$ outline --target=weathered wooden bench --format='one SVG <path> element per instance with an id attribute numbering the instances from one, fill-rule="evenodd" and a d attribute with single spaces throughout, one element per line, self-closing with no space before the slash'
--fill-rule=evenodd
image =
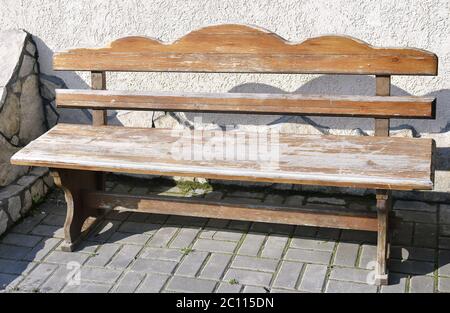
<path id="1" fill-rule="evenodd" d="M 388 221 L 392 190 L 429 190 L 433 188 L 433 161 L 434 142 L 430 139 L 389 137 L 389 118 L 435 118 L 435 98 L 390 95 L 390 75 L 437 75 L 437 57 L 430 52 L 414 49 L 376 48 L 355 39 L 339 36 L 326 36 L 310 39 L 298 44 L 289 43 L 271 32 L 242 25 L 222 25 L 202 28 L 169 45 L 145 37 L 128 37 L 114 41 L 109 47 L 98 49 L 76 49 L 54 54 L 54 70 L 91 71 L 92 90 L 57 90 L 57 106 L 63 108 L 90 108 L 93 113 L 93 126 L 59 124 L 15 154 L 11 160 L 12 164 L 51 167 L 56 184 L 64 190 L 68 209 L 64 230 L 66 251 L 71 251 L 98 218 L 101 212 L 119 205 L 135 211 L 157 213 L 362 230 L 378 232 L 376 283 L 387 284 L 388 234 Z M 106 109 L 181 111 L 247 114 L 318 115 L 375 118 L 375 136 L 328 136 L 279 134 L 279 157 L 278 168 L 265 167 L 252 160 L 205 158 L 200 160 L 176 158 L 170 150 L 178 139 L 169 129 L 129 128 L 106 125 Z M 215 201 L 158 196 L 138 196 L 106 192 L 104 186 L 104 172 L 115 172 L 212 178 L 216 179 L 376 189 L 377 212 L 352 212 L 315 205 L 281 206 L 233 204 Z M 190 72 L 223 73 L 302 73 L 375 75 L 376 96 L 320 96 L 293 94 L 205 93 L 106 91 L 106 71 Z M 216 140 L 219 145 L 224 143 L 225 137 Z M 242 149 L 246 149 L 246 143 L 238 143 Z"/>

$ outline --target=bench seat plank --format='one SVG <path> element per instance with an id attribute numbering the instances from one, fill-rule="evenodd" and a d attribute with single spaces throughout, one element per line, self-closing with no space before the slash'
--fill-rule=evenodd
<path id="1" fill-rule="evenodd" d="M 430 139 L 379 137 L 335 136 L 280 134 L 278 142 L 279 158 L 278 168 L 269 162 L 260 161 L 238 160 L 234 158 L 211 159 L 211 155 L 201 158 L 191 155 L 182 156 L 177 148 L 190 141 L 193 131 L 185 130 L 182 136 L 175 136 L 175 130 L 163 129 L 129 128 L 114 126 L 95 126 L 64 124 L 59 124 L 12 156 L 11 162 L 17 165 L 40 166 L 71 169 L 179 176 L 192 176 L 219 179 L 318 185 L 403 190 L 432 189 L 433 184 L 431 171 L 434 142 Z M 238 136 L 250 136 L 250 132 L 227 132 L 228 136 L 217 136 L 218 131 L 204 131 L 203 135 L 210 138 L 214 137 L 216 146 L 230 139 L 229 134 L 234 133 Z M 198 142 L 194 142 L 196 154 L 200 150 Z M 237 149 L 248 149 L 245 144 L 237 145 Z"/>

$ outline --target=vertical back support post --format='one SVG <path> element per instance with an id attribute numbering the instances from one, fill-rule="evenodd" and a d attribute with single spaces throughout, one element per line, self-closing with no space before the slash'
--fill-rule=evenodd
<path id="1" fill-rule="evenodd" d="M 389 256 L 389 225 L 388 220 L 391 207 L 391 190 L 376 190 L 378 228 L 377 245 L 377 264 L 375 282 L 378 285 L 387 285 L 388 283 L 387 260 Z M 376 96 L 390 96 L 390 82 L 391 80 L 390 76 L 380 76 L 376 75 Z M 375 129 L 374 136 L 389 136 L 389 131 L 390 123 L 388 118 L 375 118 Z"/>
<path id="2" fill-rule="evenodd" d="M 99 71 L 91 71 L 91 88 L 97 90 L 106 90 L 106 72 L 102 71 L 98 72 Z M 92 126 L 101 126 L 107 124 L 107 110 L 92 110 Z M 105 190 L 105 184 L 106 180 L 105 173 L 101 172 L 96 172 L 96 182 L 98 190 Z"/>

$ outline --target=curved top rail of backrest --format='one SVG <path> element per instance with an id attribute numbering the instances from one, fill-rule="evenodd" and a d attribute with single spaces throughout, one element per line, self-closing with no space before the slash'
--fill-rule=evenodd
<path id="1" fill-rule="evenodd" d="M 300 43 L 291 43 L 271 32 L 250 26 L 229 24 L 205 27 L 190 33 L 172 43 L 165 43 L 145 37 L 126 37 L 114 41 L 106 48 L 81 48 L 55 53 L 53 66 L 55 70 L 103 71 L 210 72 L 252 73 L 309 73 L 344 74 L 401 75 L 437 75 L 437 58 L 435 54 L 424 50 L 407 48 L 384 48 L 374 47 L 362 41 L 347 36 L 323 36 L 306 40 Z"/>

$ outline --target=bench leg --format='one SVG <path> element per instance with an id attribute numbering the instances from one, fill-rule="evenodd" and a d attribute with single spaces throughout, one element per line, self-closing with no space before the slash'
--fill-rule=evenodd
<path id="1" fill-rule="evenodd" d="M 391 205 L 391 195 L 390 191 L 386 190 L 377 190 L 376 194 L 377 204 L 378 225 L 377 254 L 377 264 L 375 276 L 375 283 L 378 285 L 388 285 L 388 277 L 387 262 L 389 255 L 389 225 L 388 221 L 389 213 Z"/>
<path id="2" fill-rule="evenodd" d="M 64 232 L 65 240 L 61 248 L 64 251 L 70 252 L 74 250 L 75 246 L 79 243 L 99 220 L 98 210 L 87 207 L 83 204 L 83 191 L 97 190 L 99 184 L 98 179 L 98 173 L 90 171 L 73 170 L 63 169 L 52 169 L 51 173 L 54 179 L 56 185 L 64 191 L 67 205 L 67 214 L 64 226 Z"/>

